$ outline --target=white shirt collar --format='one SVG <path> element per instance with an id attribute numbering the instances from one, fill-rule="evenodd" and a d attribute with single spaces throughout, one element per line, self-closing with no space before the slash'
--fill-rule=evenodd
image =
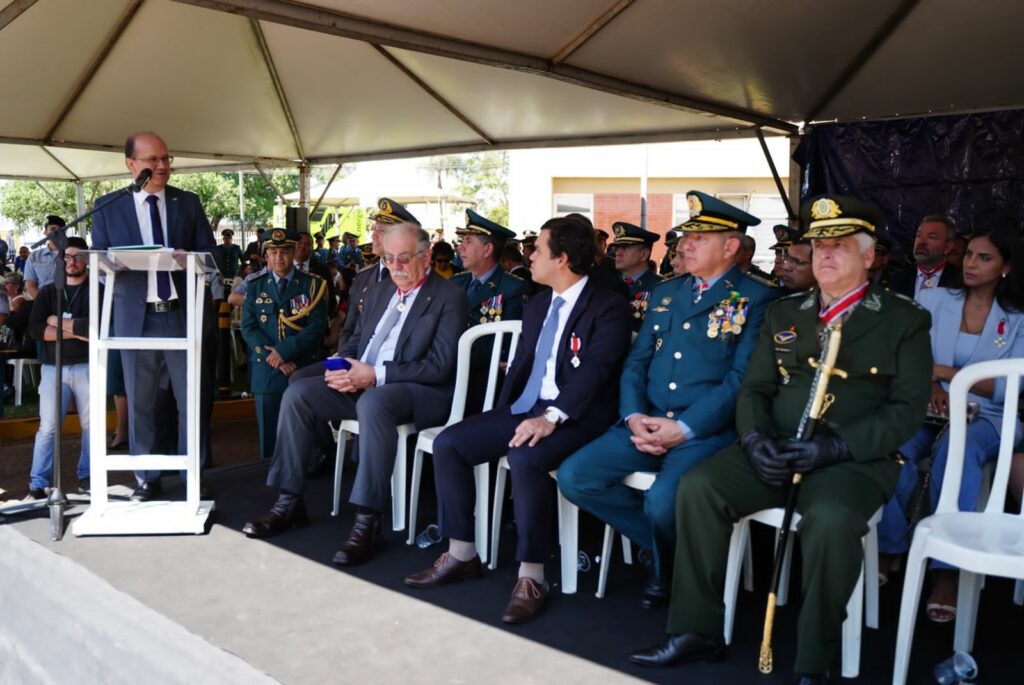
<path id="1" fill-rule="evenodd" d="M 166 204 L 166 187 L 156 193 L 150 193 L 144 190 L 133 194 L 133 199 L 137 207 L 141 207 L 145 205 L 149 196 L 154 195 L 158 197 L 162 201 Z"/>

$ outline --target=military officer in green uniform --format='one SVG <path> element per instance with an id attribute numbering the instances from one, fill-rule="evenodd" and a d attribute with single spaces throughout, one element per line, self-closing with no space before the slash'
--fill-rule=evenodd
<path id="1" fill-rule="evenodd" d="M 294 254 L 297 235 L 278 228 L 272 230 L 265 246 L 266 274 L 249 282 L 243 307 L 242 334 L 249 348 L 252 388 L 255 399 L 259 432 L 260 457 L 266 458 L 273 454 L 279 411 L 283 394 L 288 385 L 288 378 L 300 368 L 316 362 L 321 356 L 321 342 L 327 326 L 327 282 L 317 275 L 303 272 L 294 267 Z"/>
<path id="2" fill-rule="evenodd" d="M 768 303 L 778 291 L 747 277 L 735 264 L 740 235 L 760 220 L 722 201 L 697 191 L 687 194 L 692 218 L 679 228 L 685 235 L 680 243 L 689 277 L 668 279 L 654 289 L 642 327 L 625 362 L 620 387 L 620 422 L 562 464 L 557 481 L 563 494 L 582 509 L 589 511 L 644 549 L 655 553 L 641 605 L 650 608 L 667 603 L 669 570 L 676 535 L 675 498 L 679 477 L 735 440 L 733 406 Z M 622 484 L 622 479 L 634 471 L 650 471 L 659 474 L 651 488 L 643 492 Z"/>
<path id="3" fill-rule="evenodd" d="M 626 222 L 615 222 L 612 227 L 614 238 L 613 242 L 615 267 L 629 291 L 628 298 L 633 310 L 633 332 L 639 331 L 644 318 L 653 289 L 663 280 L 649 265 L 653 244 L 661 237 L 657 234 Z"/>
<path id="4" fill-rule="evenodd" d="M 456 233 L 461 239 L 458 249 L 465 271 L 453 275 L 450 281 L 468 293 L 469 325 L 505 320 L 521 320 L 524 302 L 529 286 L 527 282 L 502 270 L 498 262 L 505 242 L 515 237 L 514 232 L 478 214 L 470 209 L 466 209 L 466 227 L 456 229 Z"/>
<path id="5" fill-rule="evenodd" d="M 877 208 L 850 198 L 824 195 L 803 206 L 805 237 L 812 241 L 816 289 L 778 299 L 769 309 L 737 400 L 736 423 L 741 439 L 690 471 L 681 481 L 675 502 L 678 532 L 667 639 L 659 645 L 632 654 L 631 661 L 645 666 L 665 666 L 692 660 L 715 660 L 723 657 L 723 590 L 728 548 L 734 521 L 755 511 L 783 506 L 793 473 L 803 473 L 796 506 L 803 561 L 802 588 L 795 669 L 798 683 L 822 683 L 839 647 L 845 608 L 863 566 L 862 536 L 868 532 L 868 521 L 892 494 L 900 471 L 896 451 L 924 421 L 931 383 L 930 316 L 915 303 L 868 281 L 868 274 L 884 219 Z M 819 358 L 823 326 L 839 322 L 843 326 L 836 367 L 846 374 L 831 376 L 827 392 L 834 397 L 808 441 L 792 440 L 808 401 L 815 370 L 807 360 Z M 749 655 L 752 672 L 758 659 Z"/>

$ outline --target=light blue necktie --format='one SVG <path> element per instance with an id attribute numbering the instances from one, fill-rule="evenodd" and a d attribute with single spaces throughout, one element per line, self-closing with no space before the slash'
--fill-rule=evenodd
<path id="1" fill-rule="evenodd" d="M 365 357 L 366 363 L 372 366 L 376 365 L 378 354 L 383 344 L 400 318 L 401 314 L 400 306 L 404 309 L 405 296 L 399 296 L 398 302 L 394 306 L 389 308 L 379 329 L 371 339 Z"/>
<path id="2" fill-rule="evenodd" d="M 512 405 L 511 414 L 522 414 L 528 412 L 538 401 L 547 362 L 553 351 L 559 319 L 558 314 L 560 308 L 566 302 L 560 297 L 555 297 L 552 302 L 551 309 L 542 329 L 535 353 L 535 357 L 529 378 L 521 395 Z"/>

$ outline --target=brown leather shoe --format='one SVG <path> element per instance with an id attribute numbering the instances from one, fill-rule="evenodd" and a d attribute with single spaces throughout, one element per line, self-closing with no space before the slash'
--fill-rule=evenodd
<path id="1" fill-rule="evenodd" d="M 264 538 L 287 531 L 291 528 L 306 524 L 309 520 L 302 497 L 291 495 L 281 494 L 272 508 L 265 515 L 246 523 L 241 531 L 250 538 Z"/>
<path id="2" fill-rule="evenodd" d="M 539 584 L 531 578 L 523 577 L 518 580 L 513 590 L 511 599 L 502 616 L 502 621 L 506 623 L 515 624 L 525 623 L 533 618 L 543 609 L 544 603 L 549 591 L 547 583 Z"/>
<path id="3" fill-rule="evenodd" d="M 381 514 L 357 513 L 354 524 L 348 538 L 333 557 L 333 563 L 340 565 L 354 565 L 363 563 L 373 558 L 379 549 L 382 542 Z"/>
<path id="4" fill-rule="evenodd" d="M 404 581 L 409 586 L 422 589 L 439 587 L 470 578 L 479 578 L 482 574 L 482 569 L 479 557 L 475 556 L 470 561 L 460 561 L 446 551 L 437 559 L 432 567 L 424 571 L 406 577 Z"/>

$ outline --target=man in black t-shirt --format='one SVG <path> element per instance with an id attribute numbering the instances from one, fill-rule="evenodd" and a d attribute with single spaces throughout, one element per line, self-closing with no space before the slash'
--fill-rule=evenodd
<path id="1" fill-rule="evenodd" d="M 79 237 L 69 237 L 64 264 L 67 285 L 58 293 L 52 282 L 42 287 L 33 306 L 29 323 L 29 333 L 34 339 L 43 341 L 42 371 L 39 385 L 40 405 L 40 424 L 35 440 L 29 490 L 29 498 L 45 499 L 53 471 L 54 437 L 56 421 L 63 422 L 68 400 L 73 394 L 78 411 L 81 430 L 81 451 L 78 466 L 78 493 L 87 494 L 89 490 L 89 403 L 88 352 L 89 304 L 87 255 L 78 253 L 89 250 L 85 240 Z M 63 329 L 62 358 L 63 407 L 58 417 L 55 408 L 55 341 L 58 324 Z"/>

